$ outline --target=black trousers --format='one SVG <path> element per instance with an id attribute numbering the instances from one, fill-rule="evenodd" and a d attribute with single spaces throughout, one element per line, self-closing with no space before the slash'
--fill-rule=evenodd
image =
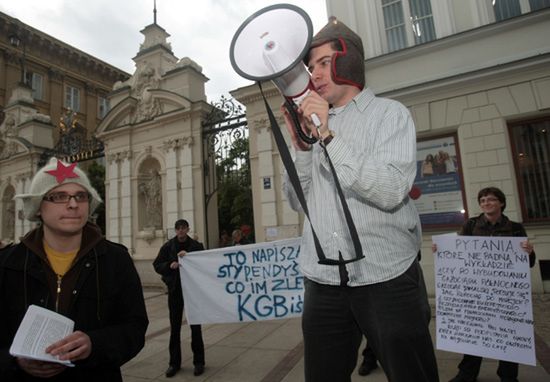
<path id="1" fill-rule="evenodd" d="M 416 259 L 404 274 L 390 281 L 361 287 L 331 286 L 319 284 L 307 279 L 305 281 L 305 294 L 302 324 L 304 339 L 305 382 L 350 382 L 352 373 L 356 365 L 362 334 L 366 335 L 389 380 L 393 382 L 439 382 L 437 365 L 433 345 L 428 326 L 431 314 L 421 269 Z"/>
<path id="2" fill-rule="evenodd" d="M 476 379 L 479 373 L 482 361 L 482 357 L 471 355 L 464 354 L 463 358 L 458 367 L 460 376 L 464 377 L 464 379 L 472 381 Z M 516 363 L 501 360 L 498 365 L 497 374 L 500 378 L 512 381 L 516 381 L 518 376 L 518 364 Z"/>
<path id="3" fill-rule="evenodd" d="M 172 291 L 169 291 L 168 297 L 168 301 L 170 324 L 170 333 L 169 350 L 170 356 L 169 365 L 177 367 L 181 367 L 181 340 L 180 338 L 183 314 L 184 302 L 181 288 L 176 288 Z M 202 337 L 201 325 L 190 325 L 191 333 L 191 347 L 193 354 L 193 364 L 196 366 L 205 364 L 205 360 L 204 345 Z"/>

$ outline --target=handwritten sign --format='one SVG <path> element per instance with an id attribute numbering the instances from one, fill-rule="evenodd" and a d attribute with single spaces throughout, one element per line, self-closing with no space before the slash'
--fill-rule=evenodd
<path id="1" fill-rule="evenodd" d="M 191 324 L 226 323 L 287 318 L 301 315 L 303 307 L 303 277 L 299 270 L 298 260 L 301 238 L 294 238 L 265 243 L 221 248 L 208 251 L 192 252 L 180 259 L 180 269 L 187 321 Z"/>
<path id="2" fill-rule="evenodd" d="M 516 237 L 489 237 L 440 235 L 432 238 L 438 249 L 435 254 L 436 309 L 436 327 L 437 349 L 532 365 L 536 365 L 531 294 L 531 285 L 528 254 L 521 249 L 520 242 L 527 239 Z"/>

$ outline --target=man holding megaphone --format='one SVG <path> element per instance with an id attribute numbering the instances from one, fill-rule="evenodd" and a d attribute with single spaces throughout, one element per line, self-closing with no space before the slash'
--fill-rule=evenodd
<path id="1" fill-rule="evenodd" d="M 305 280 L 305 298 L 302 327 L 304 336 L 306 382 L 351 381 L 351 375 L 357 363 L 357 353 L 364 332 L 391 382 L 438 381 L 438 370 L 428 326 L 431 316 L 422 271 L 416 259 L 421 240 L 421 228 L 418 214 L 408 195 L 416 173 L 416 140 L 414 124 L 407 109 L 398 102 L 377 97 L 365 86 L 364 55 L 362 42 L 359 36 L 341 22 L 333 19 L 314 37 L 304 61 L 310 71 L 313 88 L 301 102 L 297 112 L 302 131 L 320 140 L 321 144 L 305 143 L 296 132 L 287 109 L 281 108 L 296 152 L 294 162 L 307 203 L 311 225 L 305 224 L 300 259 Z M 292 207 L 297 210 L 303 209 L 286 175 L 284 189 Z M 345 199 L 357 230 L 356 239 L 350 234 L 349 219 L 344 217 L 341 198 Z M 327 259 L 319 261 L 319 244 Z M 337 174 L 338 185 L 331 173 Z"/>

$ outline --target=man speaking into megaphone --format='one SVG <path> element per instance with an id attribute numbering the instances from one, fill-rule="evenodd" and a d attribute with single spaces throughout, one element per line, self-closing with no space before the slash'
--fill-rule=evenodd
<path id="1" fill-rule="evenodd" d="M 414 125 L 408 110 L 398 102 L 377 97 L 365 86 L 364 55 L 361 38 L 344 24 L 332 18 L 313 38 L 304 61 L 310 72 L 313 89 L 302 99 L 297 111 L 301 128 L 307 133 L 320 139 L 321 144 L 303 142 L 293 127 L 293 121 L 286 108 L 281 108 L 296 152 L 294 163 L 307 204 L 311 225 L 304 224 L 300 261 L 305 280 L 305 298 L 302 327 L 304 337 L 306 382 L 351 381 L 351 375 L 355 367 L 362 331 L 366 336 L 391 382 L 438 381 L 438 370 L 428 326 L 431 316 L 422 271 L 416 258 L 421 244 L 421 228 L 418 213 L 408 195 L 416 173 L 416 139 Z M 341 194 L 346 202 L 356 227 L 362 253 L 358 254 L 340 203 Z M 284 190 L 293 209 L 302 210 L 296 192 L 285 175 Z M 319 261 L 317 242 L 328 259 Z M 317 115 L 319 122 L 314 121 L 311 115 Z M 337 174 L 338 185 L 331 173 Z"/>

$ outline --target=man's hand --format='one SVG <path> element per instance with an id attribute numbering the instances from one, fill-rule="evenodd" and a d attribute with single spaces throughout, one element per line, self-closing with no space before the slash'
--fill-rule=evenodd
<path id="1" fill-rule="evenodd" d="M 294 127 L 294 123 L 287 109 L 283 103 L 280 109 L 285 121 L 286 128 L 290 135 L 293 144 L 296 150 L 303 151 L 308 151 L 311 149 L 311 145 L 303 141 L 298 135 Z M 302 129 L 306 135 L 308 134 L 302 126 L 304 126 L 304 121 L 300 114 L 297 113 L 301 126 L 297 127 Z"/>
<path id="2" fill-rule="evenodd" d="M 185 250 L 180 250 L 182 251 L 178 252 L 177 256 L 181 258 L 182 257 L 188 254 L 187 253 Z"/>
<path id="3" fill-rule="evenodd" d="M 530 254 L 533 252 L 534 248 L 532 244 L 527 240 L 528 241 L 522 241 L 520 244 L 521 248 L 527 253 Z"/>
<path id="4" fill-rule="evenodd" d="M 174 262 L 170 263 L 170 269 L 178 269 L 179 265 L 180 264 L 176 261 L 172 261 Z"/>
<path id="5" fill-rule="evenodd" d="M 35 377 L 44 378 L 50 378 L 60 373 L 65 370 L 66 366 L 61 364 L 50 362 L 41 361 L 17 357 L 16 361 L 20 369 L 29 374 Z"/>
<path id="6" fill-rule="evenodd" d="M 328 117 L 329 105 L 327 101 L 314 91 L 311 91 L 302 101 L 297 113 L 301 114 L 305 122 L 305 126 L 312 135 L 317 138 L 320 139 L 317 128 L 313 122 L 311 116 L 312 114 L 316 114 L 321 123 L 319 129 L 322 133 L 328 131 Z"/>
<path id="7" fill-rule="evenodd" d="M 59 360 L 65 360 L 76 361 L 86 359 L 91 354 L 92 348 L 90 337 L 82 331 L 76 331 L 61 340 L 54 343 L 46 348 L 45 352 L 55 356 L 59 356 Z"/>

